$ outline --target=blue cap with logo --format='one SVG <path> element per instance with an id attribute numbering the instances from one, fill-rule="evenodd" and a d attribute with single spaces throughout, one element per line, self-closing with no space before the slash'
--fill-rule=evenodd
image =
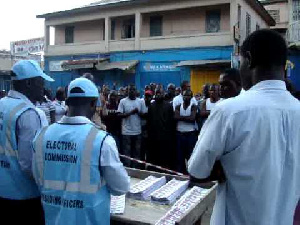
<path id="1" fill-rule="evenodd" d="M 53 79 L 44 73 L 37 62 L 33 60 L 20 60 L 12 67 L 12 71 L 15 73 L 16 77 L 13 78 L 16 80 L 21 80 L 28 79 L 36 77 L 41 77 L 46 80 L 52 82 L 55 80 Z"/>
<path id="2" fill-rule="evenodd" d="M 95 98 L 99 98 L 99 93 L 97 88 L 95 84 L 91 81 L 85 78 L 77 78 L 70 83 L 68 89 L 68 98 L 77 97 L 86 97 Z M 73 88 L 78 88 L 82 90 L 82 92 L 78 93 L 71 93 L 72 89 L 75 89 Z"/>

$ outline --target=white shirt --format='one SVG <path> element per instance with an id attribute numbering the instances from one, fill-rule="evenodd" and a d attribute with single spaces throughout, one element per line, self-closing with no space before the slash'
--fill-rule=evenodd
<path id="1" fill-rule="evenodd" d="M 135 115 L 130 115 L 129 117 L 125 118 L 122 119 L 122 135 L 137 135 L 141 134 L 141 119 L 139 115 L 137 114 L 133 114 Z M 140 113 L 145 113 L 147 112 L 146 107 L 144 102 L 137 98 L 134 100 L 129 99 L 131 98 L 126 97 L 120 101 L 120 103 L 118 107 L 118 112 L 123 113 L 128 113 L 136 108 L 137 108 Z"/>
<path id="2" fill-rule="evenodd" d="M 55 120 L 56 122 L 60 120 L 66 113 L 67 109 L 65 103 L 65 101 L 60 101 L 57 100 L 53 101 L 53 104 L 55 108 Z"/>
<path id="3" fill-rule="evenodd" d="M 202 130 L 190 160 L 188 169 L 191 175 L 198 178 L 204 178 L 208 177 L 216 160 L 220 160 L 223 167 L 227 180 L 224 184 L 219 185 L 211 225 L 292 225 L 294 213 L 300 194 L 300 103 L 287 91 L 284 81 L 262 81 L 243 94 L 219 103 L 212 112 Z"/>
<path id="4" fill-rule="evenodd" d="M 195 130 L 195 125 L 193 123 L 189 123 L 184 121 L 178 121 L 177 124 L 177 131 L 185 133 L 183 132 L 191 132 Z M 191 116 L 192 110 L 191 111 L 192 105 L 192 103 L 191 102 L 187 109 L 185 109 L 183 108 L 183 104 L 180 105 L 180 116 L 187 116 L 185 117 Z"/>
<path id="5" fill-rule="evenodd" d="M 36 107 L 40 109 L 45 112 L 45 114 L 49 124 L 51 124 L 51 119 L 50 112 L 55 111 L 55 108 L 52 102 L 51 101 L 46 99 L 46 102 L 44 102 L 44 101 L 40 103 L 41 102 L 36 102 Z"/>
<path id="6" fill-rule="evenodd" d="M 220 103 L 218 102 L 223 100 L 220 100 L 214 103 L 212 103 L 210 98 L 209 98 L 207 99 L 206 100 L 206 110 L 209 111 L 213 110 L 213 109 L 216 105 L 218 103 Z"/>
<path id="7" fill-rule="evenodd" d="M 44 127 L 49 126 L 49 123 L 46 116 L 45 112 L 37 107 L 35 108 L 38 113 L 40 117 L 41 122 L 41 126 Z"/>
<path id="8" fill-rule="evenodd" d="M 41 123 L 39 115 L 35 109 L 29 109 L 20 115 L 17 121 L 16 129 L 16 133 L 18 145 L 18 161 L 22 170 L 27 173 L 31 175 L 32 155 L 32 142 L 36 134 L 41 128 Z M 36 108 L 29 99 L 24 95 L 19 92 L 13 90 L 9 90 L 8 97 L 20 99 L 24 101 L 25 103 L 33 108 Z"/>
<path id="9" fill-rule="evenodd" d="M 176 106 L 177 106 L 183 103 L 183 98 L 182 94 L 180 94 L 174 98 L 173 101 L 173 109 L 175 112 Z M 191 100 L 191 102 L 192 104 L 197 106 L 198 104 L 198 103 L 195 97 L 194 96 Z"/>

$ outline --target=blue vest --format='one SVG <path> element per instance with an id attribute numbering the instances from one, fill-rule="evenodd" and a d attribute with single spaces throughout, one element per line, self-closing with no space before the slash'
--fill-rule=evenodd
<path id="1" fill-rule="evenodd" d="M 34 181 L 29 175 L 22 171 L 19 163 L 18 162 L 18 149 L 16 135 L 16 124 L 18 119 L 22 113 L 29 109 L 33 109 L 33 107 L 27 104 L 23 100 L 7 97 L 0 99 L 0 197 L 10 199 L 19 200 L 23 200 L 33 198 L 40 196 L 37 186 Z"/>
<path id="2" fill-rule="evenodd" d="M 56 123 L 46 128 L 44 128 L 36 138 L 34 142 L 34 147 L 36 155 L 36 174 L 35 178 L 40 185 L 43 206 L 47 225 L 58 225 L 75 224 L 86 225 L 93 224 L 106 225 L 110 224 L 110 194 L 101 176 L 100 169 L 100 153 L 103 142 L 107 133 L 98 129 L 92 124 L 64 124 Z"/>

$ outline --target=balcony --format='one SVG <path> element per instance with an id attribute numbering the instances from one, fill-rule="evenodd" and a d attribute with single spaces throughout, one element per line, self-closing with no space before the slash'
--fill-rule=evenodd
<path id="1" fill-rule="evenodd" d="M 136 44 L 135 39 L 110 40 L 107 47 L 105 45 L 105 41 L 89 42 L 55 45 L 50 45 L 45 52 L 46 56 L 72 55 L 85 54 L 98 53 L 115 52 L 122 51 L 145 50 L 165 49 L 178 48 L 202 47 L 219 46 L 225 46 L 232 45 L 232 37 L 231 32 L 220 32 L 218 33 L 200 33 L 196 34 L 176 35 L 168 36 L 152 37 L 148 37 L 140 38 L 140 48 L 134 45 Z M 109 48 L 109 51 L 105 50 Z"/>
<path id="2" fill-rule="evenodd" d="M 287 35 L 287 39 L 288 43 L 290 46 L 293 45 L 300 45 L 300 21 L 296 21 L 292 23 L 291 23 L 288 28 Z"/>
<path id="3" fill-rule="evenodd" d="M 105 52 L 105 42 L 103 41 L 96 41 L 92 42 L 83 42 L 68 44 L 53 45 L 49 45 L 45 52 L 46 55 L 49 56 L 70 55 L 87 54 L 101 52 Z"/>
<path id="4" fill-rule="evenodd" d="M 231 34 L 230 32 L 221 32 L 217 33 L 205 33 L 195 34 L 170 36 L 154 37 L 145 38 L 141 38 L 141 49 L 144 50 L 160 49 L 177 48 L 201 47 L 214 46 L 225 46 L 232 45 L 232 41 Z"/>

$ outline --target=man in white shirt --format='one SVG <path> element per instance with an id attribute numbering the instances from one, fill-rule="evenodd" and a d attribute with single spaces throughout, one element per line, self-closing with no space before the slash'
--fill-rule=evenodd
<path id="1" fill-rule="evenodd" d="M 181 84 L 181 88 L 182 92 L 173 99 L 173 109 L 175 112 L 176 106 L 177 106 L 182 104 L 183 102 L 183 97 L 182 93 L 187 90 L 191 90 L 191 86 L 189 82 L 190 81 L 183 81 Z M 191 99 L 191 103 L 194 105 L 197 105 L 198 104 L 196 99 L 194 97 Z"/>
<path id="2" fill-rule="evenodd" d="M 222 73 L 221 74 L 219 79 L 220 89 L 220 96 L 222 100 L 230 98 L 235 97 L 240 94 L 242 88 L 241 85 L 241 80 L 239 70 L 238 70 L 234 68 L 229 68 L 231 69 L 227 69 Z"/>
<path id="3" fill-rule="evenodd" d="M 124 154 L 130 157 L 134 158 L 141 159 L 141 119 L 147 111 L 144 102 L 137 98 L 136 97 L 136 89 L 135 85 L 128 85 L 128 96 L 120 101 L 118 108 L 118 114 L 122 119 L 122 146 L 123 146 L 122 150 Z M 124 160 L 124 164 L 127 166 L 138 167 L 138 165 L 127 160 Z"/>
<path id="4" fill-rule="evenodd" d="M 287 90 L 284 82 L 285 66 L 287 55 L 287 49 L 285 41 L 278 33 L 268 30 L 260 30 L 253 33 L 247 38 L 242 47 L 241 75 L 243 88 L 247 91 L 243 94 L 227 100 L 218 104 L 208 119 L 200 135 L 192 156 L 189 162 L 189 171 L 192 177 L 200 179 L 209 177 L 216 161 L 220 162 L 219 171 L 223 171 L 226 178 L 225 182 L 219 184 L 213 215 L 211 221 L 211 225 L 282 225 L 293 224 L 293 216 L 300 194 L 300 138 L 300 126 L 297 122 L 300 118 L 300 103 Z"/>

